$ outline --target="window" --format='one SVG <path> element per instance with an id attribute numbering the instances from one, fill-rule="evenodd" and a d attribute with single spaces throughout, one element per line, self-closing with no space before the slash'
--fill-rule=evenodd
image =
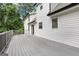
<path id="1" fill-rule="evenodd" d="M 40 6 L 40 10 L 44 9 L 43 8 L 43 6 Z"/>
<path id="2" fill-rule="evenodd" d="M 39 29 L 42 29 L 42 22 L 39 22 Z"/>
<path id="3" fill-rule="evenodd" d="M 56 18 L 52 20 L 52 28 L 58 28 L 58 19 Z"/>

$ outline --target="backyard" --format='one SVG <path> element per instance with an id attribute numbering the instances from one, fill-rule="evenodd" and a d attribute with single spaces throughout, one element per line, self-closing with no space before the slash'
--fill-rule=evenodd
<path id="1" fill-rule="evenodd" d="M 24 31 L 24 27 L 23 23 L 24 19 L 27 15 L 30 10 L 31 12 L 33 8 L 32 5 L 34 4 L 29 3 L 31 4 L 25 3 L 27 4 L 20 3 L 16 4 L 12 3 L 0 3 L 0 33 L 11 30 L 16 30 L 18 34 L 19 33 L 23 33 Z"/>
<path id="2" fill-rule="evenodd" d="M 0 54 L 2 54 L 10 42 L 12 37 L 15 35 L 24 34 L 24 19 L 27 17 L 28 13 L 32 11 L 33 9 L 34 11 L 33 4 L 31 3 L 0 3 Z"/>
<path id="3" fill-rule="evenodd" d="M 59 3 L 56 4 L 52 3 L 0 3 L 0 56 L 79 56 L 79 25 L 78 26 L 79 22 L 78 22 L 79 20 L 79 4 L 73 3 L 63 3 L 65 4 Z M 67 11 L 67 15 L 66 13 Z M 73 16 L 75 17 L 72 17 Z"/>

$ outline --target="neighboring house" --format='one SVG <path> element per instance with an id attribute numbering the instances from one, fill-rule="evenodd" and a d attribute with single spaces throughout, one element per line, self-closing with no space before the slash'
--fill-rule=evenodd
<path id="1" fill-rule="evenodd" d="M 44 4 L 39 4 L 36 9 L 36 13 L 34 15 L 33 13 L 29 15 L 31 16 L 29 18 L 30 20 L 27 24 L 29 29 L 29 33 L 34 35 L 37 36 L 38 36 L 49 39 L 50 40 L 51 40 L 62 43 L 72 46 L 77 47 L 79 48 L 79 4 L 77 3 L 50 3 L 52 4 L 46 3 L 42 3 Z"/>
<path id="2" fill-rule="evenodd" d="M 28 33 L 27 34 L 29 33 L 28 26 L 29 18 L 26 18 L 24 21 L 24 33 Z"/>

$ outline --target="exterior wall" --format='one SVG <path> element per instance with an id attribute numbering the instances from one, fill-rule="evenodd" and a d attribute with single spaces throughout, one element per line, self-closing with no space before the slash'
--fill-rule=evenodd
<path id="1" fill-rule="evenodd" d="M 58 4 L 59 3 L 51 3 L 51 7 L 50 5 L 51 9 L 51 12 L 53 12 L 53 11 Z"/>
<path id="2" fill-rule="evenodd" d="M 59 25 L 58 23 L 59 28 L 58 28 L 57 33 L 56 31 L 54 35 L 53 33 L 54 37 L 55 41 L 56 41 L 66 44 L 77 47 L 79 47 L 79 18 L 78 14 L 79 16 L 79 11 L 75 11 L 72 13 L 63 15 L 63 16 L 58 17 L 58 21 Z"/>
<path id="3" fill-rule="evenodd" d="M 79 35 L 78 37 L 79 33 L 78 34 L 79 30 L 78 26 L 79 28 L 79 18 L 78 14 L 79 16 L 79 11 L 77 10 L 78 11 L 73 10 L 75 11 L 69 13 L 69 12 L 66 14 L 59 16 L 58 17 L 58 28 L 54 29 L 52 27 L 52 19 L 51 18 L 47 16 L 47 14 L 49 10 L 49 4 L 43 4 L 43 10 L 38 13 L 37 14 L 37 24 L 35 26 L 35 35 L 38 36 L 52 40 L 58 42 L 62 43 L 76 47 L 79 47 L 79 42 L 78 44 L 79 40 Z M 43 29 L 39 29 L 39 22 L 43 22 Z M 73 16 L 75 17 L 72 17 Z"/>
<path id="4" fill-rule="evenodd" d="M 30 15 L 30 21 L 31 23 L 34 19 L 35 21 L 36 15 L 35 13 L 34 15 Z"/>
<path id="5" fill-rule="evenodd" d="M 39 5 L 37 9 L 38 11 L 37 11 L 37 15 L 36 15 L 37 16 L 37 20 L 36 21 L 37 21 L 37 24 L 35 25 L 35 34 L 36 36 L 45 37 L 46 38 L 46 36 L 48 36 L 48 34 L 50 34 L 50 33 L 48 33 L 50 30 L 49 28 L 51 28 L 52 25 L 51 25 L 51 20 L 50 20 L 50 17 L 47 16 L 48 13 L 49 11 L 49 4 L 46 3 L 46 4 L 42 4 L 43 5 L 43 9 L 41 10 L 39 9 L 40 7 Z M 43 23 L 43 28 L 42 29 L 39 29 L 39 22 L 42 22 Z M 46 35 L 47 34 L 47 35 Z"/>
<path id="6" fill-rule="evenodd" d="M 52 3 L 57 6 L 54 6 L 54 10 L 53 8 L 52 11 L 53 12 L 66 6 L 70 4 L 71 3 L 55 3 L 57 4 Z M 52 8 L 53 4 L 51 7 Z"/>
<path id="7" fill-rule="evenodd" d="M 57 10 L 66 6 L 70 4 L 71 3 L 51 3 L 51 7 L 50 5 L 51 9 L 51 12 L 53 12 Z"/>
<path id="8" fill-rule="evenodd" d="M 40 6 L 42 5 L 43 6 L 45 4 L 41 3 L 43 4 L 39 4 L 36 9 L 36 13 L 38 14 L 41 13 Z M 37 15 L 37 17 L 38 17 L 38 16 Z"/>
<path id="9" fill-rule="evenodd" d="M 32 14 L 34 15 L 30 15 L 30 21 L 28 23 L 33 21 L 36 20 L 36 14 Z M 32 31 L 32 25 L 36 26 L 34 25 L 36 24 L 29 24 L 30 29 L 29 33 L 32 34 L 33 29 Z"/>
<path id="10" fill-rule="evenodd" d="M 24 33 L 27 34 L 31 34 L 32 30 L 31 29 L 31 24 L 28 25 L 28 23 L 32 22 L 34 19 L 35 21 L 36 15 L 34 14 L 30 16 L 30 21 L 29 18 L 26 18 L 24 22 Z"/>
<path id="11" fill-rule="evenodd" d="M 29 23 L 28 19 L 29 21 L 28 17 L 26 20 L 25 18 L 24 25 L 24 32 L 25 34 L 28 33 L 28 21 Z"/>
<path id="12" fill-rule="evenodd" d="M 49 4 L 47 3 L 43 3 L 45 4 L 41 4 L 43 5 L 43 9 L 41 10 L 40 11 L 40 6 L 37 7 L 37 14 L 34 16 L 32 17 L 36 17 L 37 20 L 35 21 L 37 22 L 35 26 L 34 25 L 35 30 L 35 34 L 34 35 L 49 39 L 50 40 L 51 40 L 62 43 L 76 47 L 78 47 L 79 49 L 79 15 L 78 17 L 79 13 L 79 10 L 78 12 L 79 8 L 75 10 L 72 11 L 74 12 L 70 12 L 70 11 L 62 15 L 57 16 L 58 18 L 58 28 L 52 28 L 52 18 L 48 16 L 47 15 L 49 11 Z M 42 22 L 43 24 L 43 28 L 41 29 L 39 29 L 39 22 Z M 54 9 L 54 4 L 53 7 Z"/>

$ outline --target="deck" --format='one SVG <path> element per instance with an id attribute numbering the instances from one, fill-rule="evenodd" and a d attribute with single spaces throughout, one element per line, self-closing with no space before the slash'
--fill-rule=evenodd
<path id="1" fill-rule="evenodd" d="M 55 42 L 56 41 L 53 41 L 39 37 L 34 36 L 30 35 L 23 34 L 21 35 L 17 35 L 13 37 L 8 47 L 5 52 L 5 54 L 7 54 L 9 56 L 79 56 L 79 48 L 75 48 L 70 46 Z"/>

